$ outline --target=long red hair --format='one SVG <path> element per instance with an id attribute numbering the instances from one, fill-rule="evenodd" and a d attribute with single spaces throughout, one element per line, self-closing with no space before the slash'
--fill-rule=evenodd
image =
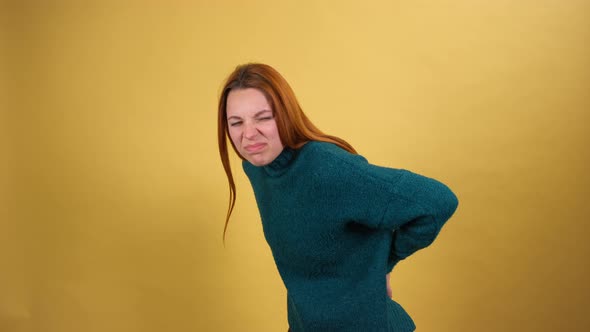
<path id="1" fill-rule="evenodd" d="M 231 143 L 233 149 L 240 158 L 244 159 L 238 152 L 229 135 L 227 122 L 226 105 L 229 92 L 233 89 L 255 88 L 262 92 L 266 97 L 272 109 L 277 125 L 279 135 L 283 144 L 293 149 L 297 149 L 310 141 L 321 141 L 333 143 L 350 152 L 356 154 L 356 150 L 351 145 L 341 138 L 325 134 L 314 125 L 303 112 L 297 100 L 293 91 L 285 79 L 275 69 L 268 65 L 256 63 L 249 63 L 237 67 L 226 80 L 219 99 L 218 110 L 218 141 L 220 157 L 228 179 L 230 193 L 229 198 L 229 204 L 224 227 L 223 236 L 224 240 L 229 220 L 236 202 L 236 188 L 231 169 L 227 146 L 227 140 Z"/>

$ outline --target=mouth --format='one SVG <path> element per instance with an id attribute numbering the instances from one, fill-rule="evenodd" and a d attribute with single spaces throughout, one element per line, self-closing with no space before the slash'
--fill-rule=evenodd
<path id="1" fill-rule="evenodd" d="M 252 144 L 244 146 L 244 148 L 247 152 L 251 153 L 258 152 L 263 149 L 266 145 L 265 143 L 255 143 L 257 144 Z"/>

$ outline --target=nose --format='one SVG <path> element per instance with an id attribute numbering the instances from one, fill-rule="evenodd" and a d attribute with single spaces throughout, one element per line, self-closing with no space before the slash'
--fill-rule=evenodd
<path id="1" fill-rule="evenodd" d="M 258 129 L 257 129 L 255 124 L 253 123 L 245 123 L 244 127 L 244 131 L 243 134 L 245 138 L 250 140 L 251 139 L 255 138 L 258 134 Z"/>

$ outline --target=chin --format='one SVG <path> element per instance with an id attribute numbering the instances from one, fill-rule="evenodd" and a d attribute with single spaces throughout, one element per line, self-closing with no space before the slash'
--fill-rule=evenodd
<path id="1" fill-rule="evenodd" d="M 248 161 L 250 163 L 255 166 L 259 166 L 257 167 L 268 165 L 270 162 L 265 158 L 259 155 L 248 155 L 242 154 L 242 157 Z"/>
<path id="2" fill-rule="evenodd" d="M 259 160 L 247 159 L 249 162 L 255 166 L 259 166 L 258 167 L 269 165 L 267 164 L 271 163 L 265 160 Z"/>

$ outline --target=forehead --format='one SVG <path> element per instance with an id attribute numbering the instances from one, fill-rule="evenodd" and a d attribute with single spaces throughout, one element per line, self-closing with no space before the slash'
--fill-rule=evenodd
<path id="1" fill-rule="evenodd" d="M 227 116 L 246 116 L 255 114 L 257 112 L 264 110 L 272 110 L 265 95 L 260 90 L 253 88 L 247 88 L 245 89 L 232 89 L 228 94 L 226 107 L 227 109 Z"/>

